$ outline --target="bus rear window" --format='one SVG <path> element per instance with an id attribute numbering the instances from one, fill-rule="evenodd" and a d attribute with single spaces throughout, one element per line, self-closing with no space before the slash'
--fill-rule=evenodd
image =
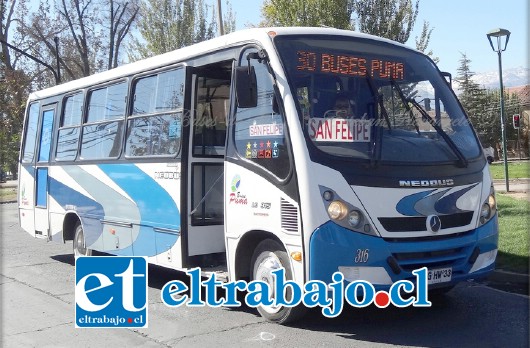
<path id="1" fill-rule="evenodd" d="M 24 149 L 22 160 L 23 163 L 28 163 L 33 162 L 34 158 L 36 140 L 39 116 L 39 103 L 32 103 L 29 108 L 28 114 L 28 118 L 26 126 L 26 131 Z"/>

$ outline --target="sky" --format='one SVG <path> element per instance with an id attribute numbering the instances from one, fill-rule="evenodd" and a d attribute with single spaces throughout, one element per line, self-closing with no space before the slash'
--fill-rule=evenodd
<path id="1" fill-rule="evenodd" d="M 420 36 L 424 20 L 428 22 L 433 29 L 428 49 L 432 50 L 434 56 L 439 58 L 439 70 L 450 72 L 455 77 L 463 52 L 471 60 L 470 67 L 472 72 L 478 74 L 498 71 L 498 55 L 491 49 L 486 33 L 497 28 L 504 28 L 511 32 L 507 50 L 502 53 L 502 66 L 503 70 L 523 67 L 528 69 L 530 64 L 529 35 L 530 29 L 528 21 L 530 14 L 528 0 L 419 0 L 419 12 L 412 36 L 406 44 L 411 47 L 415 48 L 415 37 Z M 257 25 L 261 20 L 261 8 L 264 0 L 228 0 L 236 17 L 236 30 L 244 29 L 250 25 Z M 216 8 L 217 0 L 205 0 L 206 3 Z M 226 0 L 222 0 L 223 10 L 226 10 Z M 30 0 L 31 5 L 39 2 L 36 0 Z"/>
<path id="2" fill-rule="evenodd" d="M 529 68 L 530 53 L 528 44 L 530 28 L 528 22 L 530 15 L 527 0 L 420 0 L 418 17 L 412 34 L 407 45 L 415 48 L 415 37 L 420 35 L 424 20 L 428 22 L 433 30 L 428 48 L 432 50 L 435 57 L 439 58 L 438 66 L 440 70 L 449 72 L 456 76 L 463 52 L 471 60 L 470 67 L 472 72 L 481 73 L 498 71 L 498 55 L 492 50 L 486 35 L 492 29 L 501 28 L 509 30 L 511 34 L 506 51 L 502 53 L 502 69 L 506 69 L 523 67 Z M 262 1 L 236 0 L 229 0 L 236 17 L 236 29 L 244 29 L 248 23 L 255 24 L 260 23 Z"/>

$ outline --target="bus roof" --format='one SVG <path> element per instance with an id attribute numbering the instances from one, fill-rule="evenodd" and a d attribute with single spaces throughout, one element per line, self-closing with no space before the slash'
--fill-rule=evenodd
<path id="1" fill-rule="evenodd" d="M 248 42 L 259 42 L 265 46 L 270 40 L 270 35 L 336 35 L 370 39 L 392 44 L 410 49 L 409 47 L 393 41 L 375 36 L 352 31 L 332 28 L 306 27 L 272 27 L 268 28 L 254 28 L 238 31 L 179 49 L 124 65 L 118 67 L 107 71 L 100 72 L 90 76 L 71 81 L 52 87 L 31 93 L 29 97 L 30 101 L 44 98 L 65 93 L 72 91 L 89 87 L 100 84 L 134 74 L 173 64 L 216 50 L 221 47 L 229 47 L 238 44 Z"/>

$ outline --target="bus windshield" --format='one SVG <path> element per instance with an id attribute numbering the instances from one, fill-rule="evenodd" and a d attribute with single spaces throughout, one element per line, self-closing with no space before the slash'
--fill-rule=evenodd
<path id="1" fill-rule="evenodd" d="M 419 53 L 381 40 L 336 36 L 277 36 L 274 41 L 287 74 L 308 141 L 320 154 L 387 163 L 438 163 L 458 161 L 465 166 L 468 160 L 480 156 L 480 147 L 469 122 L 446 81 L 430 59 Z"/>

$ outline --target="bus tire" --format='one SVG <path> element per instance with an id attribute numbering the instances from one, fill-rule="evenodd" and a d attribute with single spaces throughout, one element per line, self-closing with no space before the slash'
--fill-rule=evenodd
<path id="1" fill-rule="evenodd" d="M 81 256 L 91 256 L 92 254 L 92 250 L 88 248 L 86 248 L 86 244 L 85 240 L 84 233 L 82 226 L 79 222 L 75 228 L 74 236 L 73 241 L 73 250 L 74 256 L 76 259 Z"/>
<path id="2" fill-rule="evenodd" d="M 271 272 L 275 270 L 283 267 L 285 271 L 286 280 L 292 280 L 293 278 L 289 260 L 287 253 L 282 246 L 277 241 L 270 239 L 266 239 L 259 243 L 253 253 L 250 272 L 252 280 L 259 280 L 267 282 L 272 290 L 273 286 L 273 276 Z M 292 322 L 297 320 L 303 316 L 308 309 L 302 304 L 294 307 L 272 306 L 258 306 L 257 309 L 261 316 L 269 321 L 281 324 Z M 290 296 L 292 295 L 290 287 L 286 290 L 286 299 L 290 301 Z"/>

